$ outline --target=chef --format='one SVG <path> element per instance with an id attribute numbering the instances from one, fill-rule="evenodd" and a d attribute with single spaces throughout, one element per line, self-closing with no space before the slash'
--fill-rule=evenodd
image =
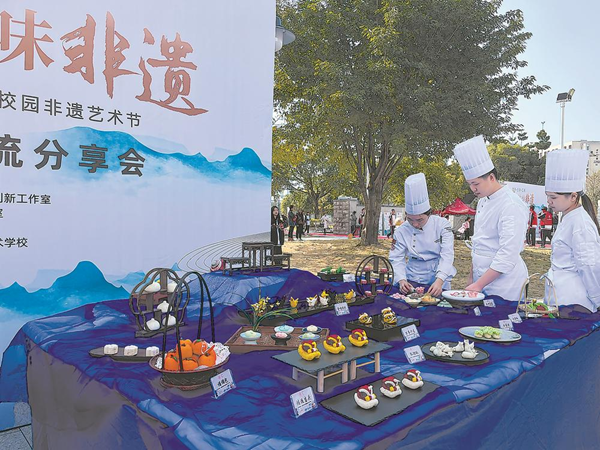
<path id="1" fill-rule="evenodd" d="M 407 220 L 395 230 L 394 241 L 389 257 L 394 269 L 394 282 L 399 284 L 401 291 L 406 294 L 412 292 L 414 288 L 412 283 L 430 285 L 428 292 L 434 296 L 439 296 L 443 289 L 449 289 L 452 277 L 457 273 L 453 265 L 454 257 L 454 238 L 451 225 L 449 221 L 437 215 L 431 215 L 431 210 L 425 176 L 422 172 L 409 176 L 405 181 L 405 204 Z"/>
<path id="2" fill-rule="evenodd" d="M 499 183 L 497 172 L 491 160 L 482 136 L 478 136 L 455 146 L 454 154 L 460 165 L 471 190 L 479 199 L 477 206 L 474 231 L 472 239 L 472 265 L 467 290 L 482 292 L 488 295 L 497 295 L 507 300 L 518 301 L 521 289 L 528 276 L 527 268 L 520 255 L 524 248 L 524 243 L 528 222 L 528 210 L 526 205 L 510 188 Z"/>
<path id="3" fill-rule="evenodd" d="M 551 266 L 548 276 L 553 282 L 558 304 L 579 304 L 594 313 L 600 305 L 600 240 L 598 222 L 592 201 L 584 192 L 584 187 L 589 156 L 587 150 L 569 150 L 563 149 L 549 152 L 546 158 L 546 171 L 545 188 L 549 206 L 556 212 L 562 212 L 562 221 L 559 223 L 552 241 Z"/>

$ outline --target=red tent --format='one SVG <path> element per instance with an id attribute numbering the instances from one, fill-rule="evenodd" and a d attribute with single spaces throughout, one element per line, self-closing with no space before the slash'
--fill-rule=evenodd
<path id="1" fill-rule="evenodd" d="M 445 208 L 441 213 L 441 215 L 475 215 L 476 211 L 465 204 L 460 198 L 456 198 L 455 201 Z"/>

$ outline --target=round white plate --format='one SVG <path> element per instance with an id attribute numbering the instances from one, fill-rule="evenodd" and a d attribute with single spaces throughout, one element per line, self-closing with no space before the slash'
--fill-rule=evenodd
<path id="1" fill-rule="evenodd" d="M 460 290 L 450 290 L 442 292 L 442 296 L 447 299 L 451 300 L 460 301 L 479 301 L 485 299 L 485 294 L 479 292 Z M 469 296 L 466 292 L 470 292 L 478 295 Z"/>

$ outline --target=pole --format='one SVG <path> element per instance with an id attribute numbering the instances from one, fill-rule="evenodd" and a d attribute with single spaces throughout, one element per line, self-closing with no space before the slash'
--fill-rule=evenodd
<path id="1" fill-rule="evenodd" d="M 560 148 L 564 148 L 564 124 L 565 106 L 565 102 L 562 102 L 561 105 L 561 144 Z"/>

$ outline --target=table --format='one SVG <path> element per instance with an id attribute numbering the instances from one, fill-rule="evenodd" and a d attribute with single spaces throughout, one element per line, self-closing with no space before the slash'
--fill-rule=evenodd
<path id="1" fill-rule="evenodd" d="M 88 305 L 47 318 L 31 321 L 21 329 L 5 352 L 0 375 L 0 401 L 28 401 L 32 407 L 32 424 L 35 448 L 216 448 L 220 449 L 273 448 L 357 449 L 390 447 L 407 449 L 522 448 L 600 448 L 600 435 L 597 424 L 597 407 L 600 396 L 600 367 L 595 356 L 600 342 L 600 314 L 585 315 L 572 308 L 563 308 L 563 312 L 579 320 L 531 319 L 514 326 L 524 339 L 517 345 L 481 344 L 491 355 L 489 363 L 472 367 L 425 361 L 417 365 L 425 380 L 442 386 L 429 396 L 427 402 L 418 403 L 373 427 L 363 427 L 321 407 L 295 420 L 289 400 L 291 394 L 314 382 L 305 378 L 294 380 L 281 374 L 281 362 L 273 360 L 271 350 L 231 356 L 229 364 L 237 387 L 216 401 L 208 389 L 187 393 L 160 387 L 159 374 L 143 363 L 121 364 L 104 357 L 92 361 L 85 352 L 109 340 L 120 345 L 132 344 L 135 327 L 126 299 Z M 479 307 L 484 315 L 453 314 L 434 306 L 413 309 L 385 295 L 378 295 L 374 303 L 351 309 L 352 315 L 367 311 L 371 316 L 389 305 L 402 316 L 420 319 L 420 338 L 405 344 L 401 337 L 387 342 L 393 347 L 381 353 L 379 373 L 361 371 L 356 378 L 315 396 L 319 402 L 383 377 L 410 369 L 402 348 L 438 340 L 460 340 L 457 329 L 467 325 L 491 324 L 515 311 L 516 306 L 495 297 L 496 308 Z M 261 285 L 265 294 L 310 296 L 328 286 L 341 293 L 351 288 L 352 284 L 326 283 L 309 273 L 294 270 L 235 277 L 211 274 L 206 277 L 216 303 L 217 340 L 224 342 L 241 326 L 236 309 L 228 304 L 232 286 Z M 337 317 L 332 310 L 294 321 L 295 326 L 318 325 L 344 336 L 343 326 L 348 316 Z M 182 331 L 184 338 L 195 335 L 198 304 L 189 303 L 188 324 Z M 159 345 L 159 337 L 139 340 L 140 346 Z"/>
<path id="2" fill-rule="evenodd" d="M 273 358 L 286 364 L 292 366 L 292 379 L 297 380 L 300 372 L 317 379 L 317 392 L 324 393 L 324 380 L 334 375 L 341 374 L 342 384 L 346 383 L 357 378 L 357 368 L 369 365 L 374 365 L 374 372 L 378 373 L 381 371 L 380 360 L 380 352 L 391 348 L 391 345 L 374 341 L 370 341 L 365 347 L 356 347 L 351 344 L 347 338 L 343 338 L 342 342 L 346 349 L 344 352 L 336 355 L 329 353 L 324 347 L 322 342 L 317 343 L 317 347 L 321 353 L 321 358 L 311 361 L 307 361 L 301 358 L 297 350 L 293 350 L 286 353 L 272 356 Z M 362 363 L 358 364 L 357 360 L 373 355 L 373 359 Z M 331 371 L 331 369 L 341 365 L 342 369 Z"/>

